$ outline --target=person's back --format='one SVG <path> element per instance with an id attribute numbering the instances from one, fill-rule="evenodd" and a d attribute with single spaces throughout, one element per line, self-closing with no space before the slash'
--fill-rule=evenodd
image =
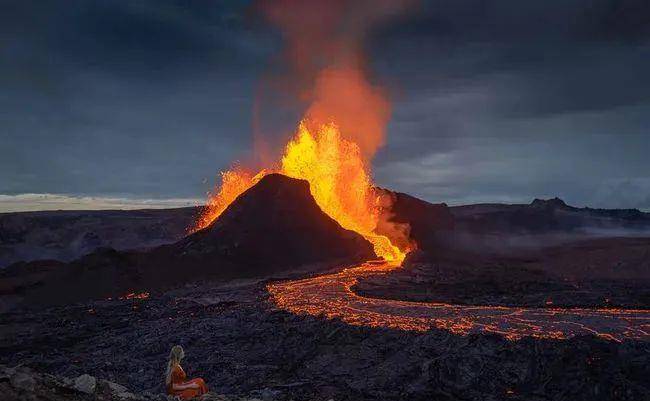
<path id="1" fill-rule="evenodd" d="M 188 381 L 185 373 L 180 364 L 180 362 L 184 357 L 184 351 L 180 345 L 176 345 L 171 349 L 165 377 L 167 394 L 177 396 L 184 400 L 200 396 L 208 392 L 207 386 L 202 378 L 196 378 Z"/>

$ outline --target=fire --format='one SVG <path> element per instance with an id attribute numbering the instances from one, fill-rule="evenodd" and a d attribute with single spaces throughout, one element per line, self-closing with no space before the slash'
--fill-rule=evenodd
<path id="1" fill-rule="evenodd" d="M 363 51 L 364 41 L 375 27 L 407 11 L 411 5 L 411 0 L 375 0 L 364 2 L 349 0 L 336 1 L 272 0 L 259 2 L 258 7 L 270 23 L 279 29 L 285 41 L 280 68 L 276 70 L 280 75 L 270 74 L 272 84 L 261 86 L 270 90 L 271 99 L 278 99 L 276 95 L 287 96 L 291 107 L 299 105 L 304 117 L 293 139 L 288 142 L 277 164 L 257 173 L 238 168 L 222 173 L 222 183 L 217 192 L 210 196 L 206 210 L 196 223 L 194 230 L 206 227 L 224 211 L 229 204 L 266 174 L 275 172 L 308 181 L 315 201 L 323 211 L 345 228 L 355 231 L 372 243 L 376 254 L 390 262 L 402 262 L 408 249 L 396 247 L 388 237 L 376 233 L 382 209 L 378 193 L 374 190 L 368 163 L 385 141 L 385 129 L 391 113 L 390 103 L 383 89 L 368 79 L 366 58 Z M 262 90 L 258 95 L 256 110 L 256 122 L 264 121 L 258 117 L 266 93 Z M 274 100 L 270 109 L 275 115 L 284 106 Z"/>
<path id="2" fill-rule="evenodd" d="M 222 180 L 220 188 L 209 200 L 205 211 L 199 218 L 196 225 L 196 230 L 206 227 L 224 211 L 228 205 L 265 175 L 271 172 L 278 172 L 293 178 L 303 179 L 309 181 L 311 193 L 319 207 L 344 228 L 357 232 L 373 244 L 375 253 L 386 260 L 399 262 L 403 260 L 408 249 L 400 249 L 391 243 L 390 238 L 375 233 L 381 209 L 380 201 L 374 190 L 368 167 L 357 144 L 342 137 L 340 130 L 334 123 L 322 124 L 312 129 L 308 121 L 304 120 L 299 124 L 297 133 L 287 145 L 278 167 L 273 169 L 265 169 L 254 175 L 240 168 L 221 173 Z"/>
<path id="3" fill-rule="evenodd" d="M 204 228 L 221 215 L 226 208 L 241 194 L 258 182 L 262 177 L 268 173 L 266 170 L 262 170 L 258 173 L 254 175 L 239 166 L 221 173 L 221 184 L 217 192 L 213 194 L 208 194 L 208 199 L 206 207 L 195 223 L 194 227 L 189 231 L 194 232 Z"/>
<path id="4" fill-rule="evenodd" d="M 362 235 L 373 244 L 376 255 L 391 261 L 403 261 L 405 253 L 392 244 L 386 236 L 374 234 L 378 222 L 380 208 L 378 196 L 374 193 L 372 182 L 358 146 L 353 142 L 343 139 L 339 130 L 334 124 L 321 125 L 313 135 L 307 127 L 307 123 L 303 120 L 300 124 L 295 138 L 287 144 L 282 161 L 282 173 L 288 176 L 309 181 L 311 192 L 316 202 L 324 212 L 334 219 L 343 227 L 354 231 Z"/>

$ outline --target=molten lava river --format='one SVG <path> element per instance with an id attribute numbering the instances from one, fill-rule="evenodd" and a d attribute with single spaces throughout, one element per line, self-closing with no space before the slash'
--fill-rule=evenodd
<path id="1" fill-rule="evenodd" d="M 565 339 L 576 335 L 591 334 L 614 341 L 626 339 L 650 340 L 650 311 L 621 309 L 551 308 L 536 308 L 456 305 L 452 304 L 412 302 L 361 297 L 350 289 L 359 278 L 371 275 L 384 274 L 395 268 L 399 268 L 399 264 L 381 261 L 373 261 L 345 269 L 338 273 L 300 280 L 270 284 L 267 288 L 275 304 L 280 308 L 296 314 L 307 314 L 332 319 L 338 319 L 352 325 L 393 328 L 412 331 L 425 331 L 436 328 L 448 330 L 452 333 L 462 335 L 481 332 L 497 333 L 512 341 L 525 337 Z"/>
<path id="2" fill-rule="evenodd" d="M 222 173 L 220 187 L 208 200 L 207 208 L 196 224 L 194 230 L 204 228 L 217 218 L 235 198 L 259 181 L 266 173 L 277 172 L 293 177 L 308 180 L 313 198 L 323 211 L 345 228 L 359 233 L 372 243 L 376 253 L 383 261 L 371 261 L 344 269 L 340 272 L 306 279 L 271 284 L 267 287 L 273 302 L 280 308 L 295 314 L 306 314 L 341 320 L 349 324 L 420 331 L 437 328 L 461 335 L 479 332 L 497 333 L 513 341 L 526 336 L 561 339 L 583 334 L 592 334 L 614 341 L 626 339 L 650 340 L 650 311 L 621 309 L 551 308 L 536 308 L 458 305 L 439 303 L 423 303 L 362 297 L 350 290 L 360 277 L 384 274 L 399 267 L 410 245 L 395 246 L 386 236 L 375 233 L 383 205 L 374 191 L 366 159 L 355 142 L 344 139 L 335 124 L 327 124 L 314 127 L 307 121 L 302 121 L 294 138 L 287 145 L 283 156 L 278 165 L 256 172 L 238 168 Z"/>

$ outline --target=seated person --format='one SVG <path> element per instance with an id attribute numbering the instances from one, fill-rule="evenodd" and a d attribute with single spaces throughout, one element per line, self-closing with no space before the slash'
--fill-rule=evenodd
<path id="1" fill-rule="evenodd" d="M 207 386 L 202 378 L 197 378 L 187 381 L 185 373 L 180 365 L 180 361 L 184 358 L 184 353 L 183 349 L 179 344 L 171 348 L 166 374 L 166 386 L 167 394 L 177 396 L 183 400 L 187 400 L 196 397 L 200 396 L 208 392 Z"/>

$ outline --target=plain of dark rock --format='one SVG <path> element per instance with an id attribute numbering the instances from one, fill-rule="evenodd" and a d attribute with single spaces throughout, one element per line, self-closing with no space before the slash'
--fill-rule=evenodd
<path id="1" fill-rule="evenodd" d="M 351 326 L 314 317 L 296 316 L 276 309 L 268 300 L 264 282 L 253 281 L 227 284 L 207 283 L 185 287 L 143 299 L 99 301 L 35 311 L 14 311 L 0 316 L 4 334 L 0 343 L 0 360 L 11 367 L 21 363 L 38 371 L 71 377 L 87 374 L 121 384 L 137 394 L 162 392 L 165 359 L 172 344 L 182 344 L 186 351 L 185 369 L 190 376 L 203 376 L 214 393 L 245 397 L 260 397 L 265 394 L 279 400 L 426 400 L 431 399 L 514 400 L 641 400 L 650 398 L 650 344 L 640 342 L 616 343 L 590 336 L 563 340 L 507 340 L 497 335 L 457 336 L 442 330 L 419 333 Z"/>
<path id="2" fill-rule="evenodd" d="M 423 252 L 417 252 L 409 256 L 403 268 L 380 277 L 371 277 L 360 281 L 354 288 L 360 294 L 373 297 L 424 302 L 441 302 L 474 305 L 528 306 L 535 307 L 588 307 L 650 309 L 650 238 L 640 237 L 636 238 L 608 238 L 586 239 L 535 249 L 517 249 L 497 254 L 452 250 L 437 253 L 434 257 Z"/>
<path id="3" fill-rule="evenodd" d="M 244 199 L 207 230 L 166 245 L 139 252 L 100 248 L 72 263 L 55 260 L 20 263 L 3 270 L 0 282 L 1 301 L 7 305 L 0 317 L 0 392 L 16 399 L 84 400 L 105 399 L 167 400 L 163 393 L 164 362 L 171 346 L 181 343 L 186 351 L 185 368 L 189 376 L 203 376 L 212 391 L 205 400 L 263 399 L 282 400 L 639 400 L 650 399 L 650 343 L 628 339 L 618 343 L 590 335 L 565 340 L 524 339 L 511 341 L 494 334 L 455 335 L 442 329 L 419 332 L 353 326 L 318 316 L 294 315 L 274 307 L 265 288 L 268 282 L 303 277 L 342 267 L 369 257 L 369 244 L 326 220 L 312 207 L 308 226 L 294 218 L 259 220 L 271 209 L 271 216 L 291 216 L 295 208 L 305 208 L 305 188 L 275 176 L 273 185 L 257 188 L 266 201 L 262 209 Z M 554 305 L 647 308 L 649 240 L 642 235 L 647 227 L 647 214 L 636 211 L 608 211 L 574 208 L 559 200 L 535 201 L 529 205 L 478 205 L 458 207 L 430 204 L 403 194 L 392 194 L 396 206 L 386 220 L 386 235 L 407 226 L 420 249 L 408 256 L 403 270 L 361 281 L 353 290 L 367 296 L 397 299 L 485 304 L 547 306 L 550 300 Z M 73 284 L 67 293 L 106 281 L 112 290 L 130 291 L 147 296 L 93 296 L 61 293 L 62 302 L 35 307 L 15 300 L 58 273 Z M 288 263 L 273 253 L 285 240 L 277 232 L 302 232 L 307 229 L 315 235 L 300 237 Z M 141 266 L 176 267 L 170 274 L 174 283 L 164 282 Z M 191 268 L 208 260 L 224 270 L 215 276 Z M 94 276 L 69 275 L 68 269 L 88 269 L 102 273 Z M 249 212 L 254 215 L 256 224 L 241 222 Z M 334 241 L 319 252 L 314 243 Z M 249 237 L 253 228 L 269 235 Z M 79 390 L 90 388 L 93 377 L 96 389 L 88 394 Z M 612 232 L 628 234 L 626 238 L 611 238 Z M 298 250 L 312 246 L 309 255 Z M 120 279 L 137 287 L 121 286 Z M 189 278 L 178 280 L 177 271 Z"/>
<path id="4" fill-rule="evenodd" d="M 27 262 L 35 260 L 52 259 L 65 262 L 74 260 L 91 252 L 100 247 L 108 247 L 120 250 L 143 248 L 149 248 L 176 241 L 184 237 L 200 212 L 198 206 L 175 209 L 139 210 L 64 211 L 48 211 L 9 213 L 0 213 L 0 268 L 22 261 Z"/>

